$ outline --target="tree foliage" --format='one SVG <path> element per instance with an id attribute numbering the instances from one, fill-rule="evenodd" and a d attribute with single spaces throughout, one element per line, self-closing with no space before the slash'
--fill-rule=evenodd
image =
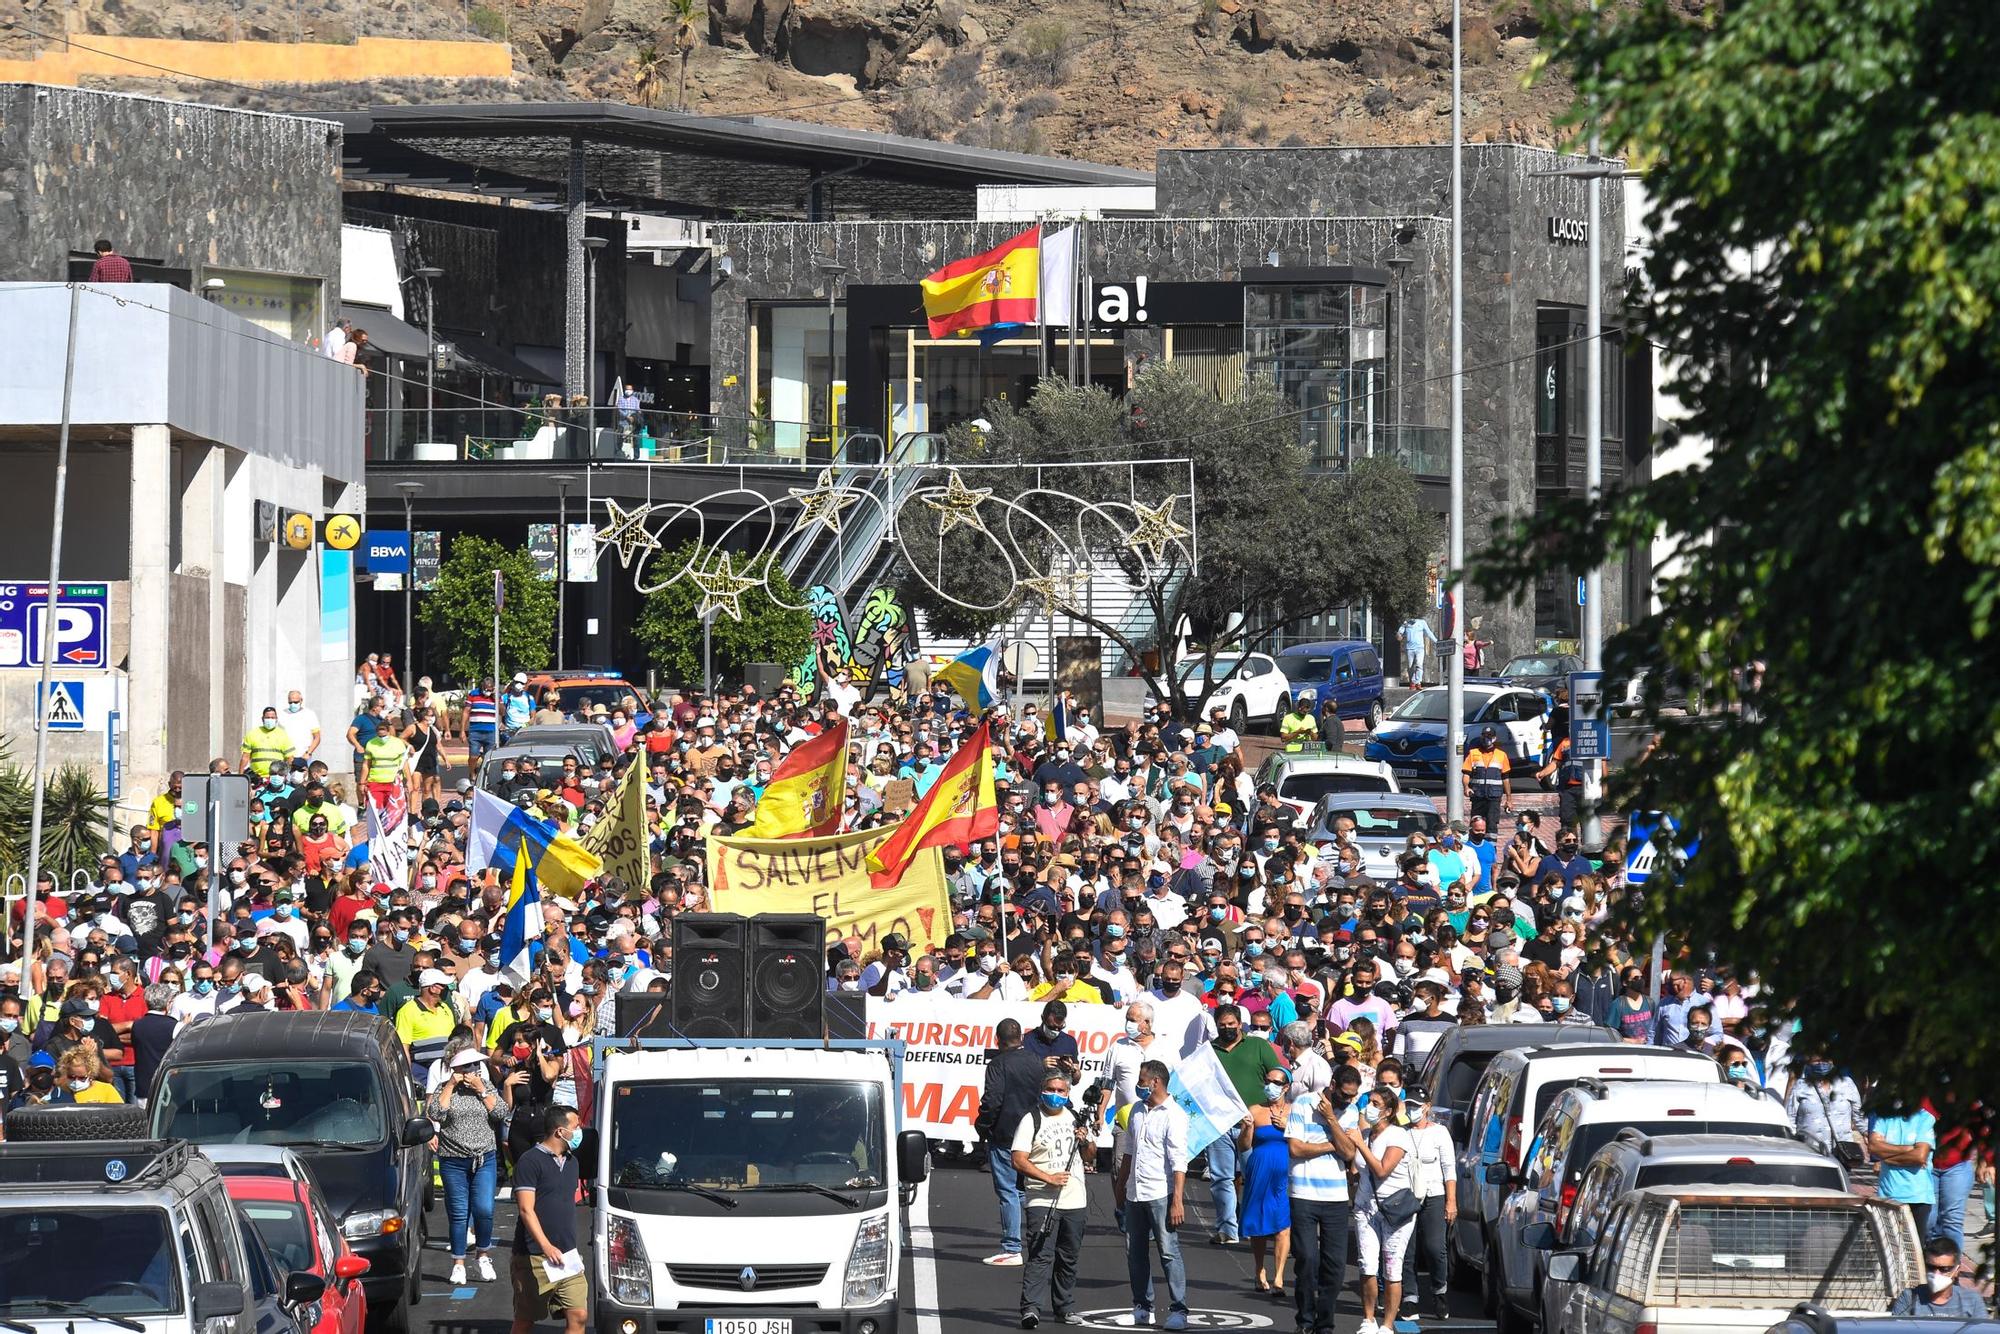
<path id="1" fill-rule="evenodd" d="M 771 571 L 768 582 L 776 600 L 761 585 L 740 598 L 741 621 L 718 612 L 713 618 L 711 651 L 716 672 L 736 680 L 750 663 L 769 662 L 791 667 L 803 660 L 812 645 L 813 619 L 807 611 L 790 609 L 779 602 L 802 608 L 806 598 L 777 570 Z M 682 578 L 648 595 L 632 633 L 667 680 L 693 683 L 702 675 L 702 622 L 696 611 L 700 594 L 692 579 Z M 689 542 L 673 553 L 660 553 L 650 569 L 672 571 L 697 560 L 696 569 L 711 558 L 712 553 Z"/>
<path id="2" fill-rule="evenodd" d="M 1029 497 L 1021 502 L 1075 547 L 1082 545 L 1117 560 L 1145 610 L 1143 626 L 1123 625 L 1080 608 L 1073 614 L 1139 662 L 1145 650 L 1159 650 L 1159 668 L 1146 677 L 1155 696 L 1183 702 L 1165 688 L 1199 655 L 1206 666 L 1222 648 L 1265 649 L 1290 626 L 1363 599 L 1393 621 L 1422 603 L 1428 559 L 1441 537 L 1409 473 L 1383 460 L 1366 459 L 1340 475 L 1309 471 L 1295 412 L 1268 380 L 1252 378 L 1238 401 L 1225 402 L 1168 362 L 1143 369 L 1122 402 L 1100 388 L 1045 380 L 1022 408 L 998 401 L 986 407 L 991 429 L 976 437 L 960 428 L 950 438 L 953 458 L 1017 463 L 1018 470 L 967 473 L 967 484 L 1015 497 L 1040 485 L 1097 502 L 1157 503 L 1190 490 L 1187 464 L 1122 467 L 1129 460 L 1186 458 L 1192 461 L 1198 571 L 1177 553 L 1161 577 L 1150 577 L 1106 523 L 1086 519 L 1080 544 L 1074 506 Z M 901 507 L 901 531 L 909 556 L 961 602 L 1003 605 L 997 612 L 967 612 L 906 568 L 900 585 L 911 606 L 923 608 L 933 630 L 949 637 L 979 637 L 1012 618 L 1023 592 L 993 542 L 960 526 L 940 540 L 928 509 L 917 503 Z M 1036 570 L 1049 570 L 1054 541 L 1033 522 L 1015 525 L 1022 551 Z M 1215 674 L 1186 706 L 1198 712 L 1232 673 Z M 1184 499 L 1172 516 L 1185 526 L 1191 519 Z M 1253 610 L 1247 634 L 1238 632 L 1245 607 Z M 1202 647 L 1184 653 L 1182 630 Z M 1080 461 L 1101 466 L 1056 468 Z"/>
<path id="3" fill-rule="evenodd" d="M 45 787 L 40 866 L 52 874 L 59 888 L 67 888 L 72 872 L 80 868 L 94 874 L 107 846 L 108 799 L 86 768 L 67 763 L 49 772 Z M 0 875 L 25 874 L 28 868 L 33 795 L 33 772 L 13 762 L 9 745 L 0 741 Z"/>
<path id="4" fill-rule="evenodd" d="M 1706 465 L 1657 477 L 1611 498 L 1600 514 L 1565 506 L 1519 527 L 1479 573 L 1490 590 L 1515 590 L 1539 568 L 1572 569 L 1658 534 L 1679 547 L 1684 564 L 1659 586 L 1660 608 L 1607 646 L 1612 675 L 1637 665 L 1726 688 L 1753 659 L 1767 668 L 1751 708 L 1740 697 L 1710 726 L 1668 728 L 1657 751 L 1624 779 L 1623 802 L 1671 812 L 1703 840 L 1678 888 L 1646 897 L 1636 928 L 1755 965 L 1776 1005 L 1791 1006 L 1801 1027 L 1794 1056 L 1821 1050 L 1897 1095 L 2000 1088 L 2000 1038 L 1986 1000 L 2000 965 L 2000 819 L 2000 643 L 2000 452 L 1995 300 L 2000 283 L 2000 28 L 1984 0 L 1734 0 L 1689 23 L 1669 0 L 1606 7 L 1600 18 L 1577 0 L 1548 8 L 1544 42 L 1577 82 L 1579 127 L 1644 154 L 1653 243 L 1631 313 L 1638 332 L 1673 355 L 1669 389 L 1688 410 L 1677 432 L 1711 441 Z"/>
<path id="5" fill-rule="evenodd" d="M 451 540 L 435 589 L 420 596 L 419 615 L 431 643 L 433 656 L 447 662 L 455 681 L 469 684 L 492 672 L 492 571 L 501 570 L 506 594 L 500 620 L 500 653 L 503 672 L 541 670 L 549 665 L 558 606 L 555 584 L 540 580 L 531 554 L 524 548 L 508 548 L 481 536 L 460 536 Z"/>

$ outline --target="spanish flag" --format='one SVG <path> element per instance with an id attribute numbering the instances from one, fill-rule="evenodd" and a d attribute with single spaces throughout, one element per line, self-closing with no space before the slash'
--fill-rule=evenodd
<path id="1" fill-rule="evenodd" d="M 873 885 L 878 888 L 897 884 L 919 850 L 935 846 L 963 846 L 973 840 L 992 836 L 997 830 L 998 820 L 989 720 L 983 722 L 957 749 L 937 780 L 909 814 L 867 859 Z"/>
<path id="2" fill-rule="evenodd" d="M 922 279 L 923 301 L 930 335 L 934 338 L 970 333 L 1000 325 L 1033 324 L 1039 320 L 1040 258 L 1041 227 L 1038 223 L 985 253 L 952 262 Z"/>
<path id="3" fill-rule="evenodd" d="M 843 718 L 838 725 L 795 747 L 781 762 L 757 803 L 754 823 L 742 831 L 743 838 L 775 838 L 828 835 L 840 832 L 846 790 L 848 722 Z"/>

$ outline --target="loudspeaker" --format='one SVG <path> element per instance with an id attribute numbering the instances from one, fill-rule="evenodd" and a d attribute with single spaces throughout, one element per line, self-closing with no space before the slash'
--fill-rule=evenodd
<path id="1" fill-rule="evenodd" d="M 865 1008 L 865 996 L 853 993 L 836 992 L 824 995 L 824 1020 L 827 1038 L 838 1040 L 861 1040 L 868 1037 Z"/>
<path id="2" fill-rule="evenodd" d="M 762 914 L 750 919 L 751 953 L 748 1002 L 750 1035 L 757 1037 L 817 1039 L 823 1037 L 826 967 L 824 918 L 809 914 Z M 676 969 L 683 967 L 676 950 Z"/>
<path id="3" fill-rule="evenodd" d="M 780 664 L 762 663 L 750 663 L 745 668 L 745 683 L 750 686 L 761 696 L 771 696 L 784 684 L 789 670 Z"/>
<path id="4" fill-rule="evenodd" d="M 670 1010 L 674 1036 L 693 1038 L 738 1038 L 748 1036 L 745 1000 L 747 993 L 746 960 L 747 919 L 737 914 L 682 914 L 673 920 L 673 980 Z"/>
<path id="5" fill-rule="evenodd" d="M 662 1038 L 676 1037 L 670 993 L 621 993 L 615 999 L 615 1033 L 617 1037 Z"/>

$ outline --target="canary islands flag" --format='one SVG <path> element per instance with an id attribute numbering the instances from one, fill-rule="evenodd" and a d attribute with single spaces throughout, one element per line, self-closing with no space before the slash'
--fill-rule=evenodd
<path id="1" fill-rule="evenodd" d="M 999 654 L 992 645 L 984 645 L 970 650 L 934 672 L 932 678 L 934 683 L 940 682 L 959 696 L 973 717 L 980 717 L 993 705 L 998 695 L 997 671 Z"/>
<path id="2" fill-rule="evenodd" d="M 922 279 L 923 301 L 930 335 L 935 338 L 970 333 L 1000 325 L 1034 324 L 1039 318 L 1041 229 L 1038 223 L 983 254 L 954 261 Z"/>
<path id="3" fill-rule="evenodd" d="M 467 871 L 496 868 L 511 885 L 522 862 L 531 878 L 541 888 L 561 897 L 577 898 L 589 881 L 603 872 L 603 861 L 558 827 L 483 790 L 476 790 L 467 853 Z"/>
<path id="4" fill-rule="evenodd" d="M 872 883 L 876 888 L 897 884 L 919 850 L 935 846 L 964 846 L 972 840 L 993 836 L 998 824 L 993 757 L 990 745 L 990 720 L 985 720 L 956 750 L 931 788 L 867 859 Z"/>
<path id="5" fill-rule="evenodd" d="M 782 761 L 758 800 L 754 823 L 740 833 L 745 838 L 773 838 L 831 835 L 840 832 L 846 791 L 848 723 L 843 717 L 838 724 L 794 748 Z"/>

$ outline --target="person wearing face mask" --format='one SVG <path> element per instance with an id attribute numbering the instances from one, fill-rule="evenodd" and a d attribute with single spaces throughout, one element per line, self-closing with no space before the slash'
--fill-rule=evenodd
<path id="1" fill-rule="evenodd" d="M 1646 1044 L 1652 1041 L 1657 1018 L 1657 1011 L 1653 1000 L 1646 995 L 1643 975 L 1635 967 L 1621 974 L 1621 991 L 1611 1004 L 1610 1026 L 1619 1032 L 1621 1041 L 1634 1044 Z"/>
<path id="2" fill-rule="evenodd" d="M 1073 1324 L 1074 1280 L 1085 1231 L 1088 1204 L 1084 1172 L 1086 1128 L 1071 1112 L 1069 1081 L 1060 1074 L 1050 1074 L 1044 1081 L 1039 1101 L 1020 1121 L 1011 1141 L 1011 1163 L 1021 1182 L 1024 1199 L 1024 1243 L 1026 1255 L 1020 1301 L 1020 1327 L 1030 1330 L 1040 1324 L 1040 1308 L 1048 1300 L 1058 1321 Z"/>
<path id="3" fill-rule="evenodd" d="M 1111 1095 L 1110 1111 L 1114 1116 L 1118 1110 L 1138 1101 L 1139 1069 L 1147 1060 L 1162 1059 L 1171 1068 L 1178 1060 L 1169 1045 L 1160 1039 L 1154 1029 L 1154 1011 L 1151 1003 L 1136 999 L 1125 1007 L 1124 1035 L 1115 1040 L 1106 1053 L 1103 1079 Z"/>
<path id="4" fill-rule="evenodd" d="M 1132 1323 L 1135 1328 L 1152 1325 L 1155 1299 L 1151 1252 L 1156 1249 L 1166 1280 L 1169 1306 L 1161 1327 L 1171 1330 L 1187 1329 L 1186 1276 L 1178 1235 L 1185 1218 L 1184 1190 L 1187 1160 L 1187 1114 L 1168 1092 L 1170 1073 L 1164 1062 L 1150 1060 L 1141 1065 L 1137 1101 L 1131 1109 L 1120 1143 L 1122 1152 L 1114 1179 L 1114 1200 L 1125 1218 L 1127 1259 L 1132 1298 Z"/>
<path id="5" fill-rule="evenodd" d="M 584 1334 L 588 1320 L 589 1279 L 582 1271 L 551 1282 L 547 1273 L 551 1266 L 569 1267 L 578 1264 L 577 1196 L 584 1129 L 577 1107 L 555 1104 L 534 1112 L 534 1144 L 516 1158 L 512 1181 L 517 1220 L 511 1263 L 511 1282 L 514 1302 L 512 1334 L 531 1334 L 538 1320 L 560 1313 L 567 1334 Z"/>
<path id="6" fill-rule="evenodd" d="M 16 1068 L 16 1077 L 6 1085 L 5 1094 L 9 1096 L 20 1089 L 19 1074 L 32 1054 L 33 1046 L 24 1024 L 24 1006 L 18 994 L 11 990 L 0 993 L 0 1062 L 11 1061 Z"/>
<path id="7" fill-rule="evenodd" d="M 1455 1155 L 1457 1150 L 1448 1130 L 1433 1119 L 1428 1099 L 1414 1090 L 1403 1099 L 1403 1119 L 1411 1144 L 1412 1190 L 1419 1206 L 1413 1230 L 1404 1249 L 1401 1315 L 1413 1320 L 1423 1313 L 1440 1320 L 1447 1319 L 1451 1255 L 1447 1237 L 1457 1215 Z M 1431 1299 L 1427 1311 L 1419 1312 L 1418 1253 L 1431 1282 Z"/>
<path id="8" fill-rule="evenodd" d="M 1256 1108 L 1263 1102 L 1264 1086 L 1272 1075 L 1284 1072 L 1271 1045 L 1244 1037 L 1243 1012 L 1235 1004 L 1218 1005 L 1213 1014 L 1215 1033 L 1211 1048 L 1230 1083 L 1247 1108 Z M 1218 1226 L 1211 1240 L 1220 1245 L 1231 1245 L 1252 1233 L 1242 1226 L 1237 1183 L 1245 1174 L 1249 1142 L 1229 1133 L 1212 1141 L 1206 1153 L 1208 1175 Z"/>
<path id="9" fill-rule="evenodd" d="M 1947 1236 L 1932 1237 L 1924 1248 L 1926 1271 L 1923 1281 L 1899 1293 L 1890 1309 L 1890 1316 L 1949 1319 L 1959 1321 L 1985 1321 L 1989 1315 L 1987 1305 L 1974 1288 L 1960 1281 L 1962 1262 L 1960 1247 Z"/>
<path id="10" fill-rule="evenodd" d="M 1018 1266 L 1023 1263 L 1022 1206 L 1019 1176 L 1013 1165 L 1013 1145 L 1018 1127 L 1039 1099 L 1046 1082 L 1060 1072 L 1045 1065 L 1024 1047 L 1021 1025 L 1013 1018 L 1003 1018 L 995 1027 L 997 1050 L 986 1066 L 979 1108 L 973 1129 L 987 1149 L 988 1164 L 998 1204 L 1000 1223 L 1000 1249 L 983 1261 L 990 1266 Z"/>
<path id="11" fill-rule="evenodd" d="M 387 979 L 402 979 L 409 976 L 417 951 L 416 946 L 411 943 L 414 930 L 415 914 L 408 908 L 390 910 L 380 920 L 380 925 L 372 942 L 363 955 L 363 965 Z"/>
<path id="12" fill-rule="evenodd" d="M 116 1088 L 97 1053 L 88 1047 L 74 1047 L 56 1057 L 55 1082 L 58 1096 L 50 1101 L 97 1105 L 122 1105 L 126 1100 Z"/>
<path id="13" fill-rule="evenodd" d="M 1352 1219 L 1348 1168 L 1355 1162 L 1359 1139 L 1360 1114 L 1356 1105 L 1361 1083 L 1359 1072 L 1344 1067 L 1329 1086 L 1311 1092 L 1302 1087 L 1296 1062 L 1293 1071 L 1293 1093 L 1285 1134 L 1291 1162 L 1288 1184 L 1292 1250 L 1296 1258 L 1295 1328 L 1305 1334 L 1333 1334 L 1336 1298 L 1342 1288 Z"/>
<path id="14" fill-rule="evenodd" d="M 248 732 L 241 743 L 242 769 L 262 779 L 270 775 L 274 768 L 284 772 L 297 748 L 289 732 L 280 725 L 275 706 L 266 706 L 262 711 L 259 725 Z"/>
<path id="15" fill-rule="evenodd" d="M 1292 1109 L 1290 1075 L 1275 1064 L 1262 1078 L 1256 1099 L 1248 1102 L 1249 1112 L 1237 1128 L 1235 1139 L 1243 1171 L 1240 1230 L 1250 1241 L 1256 1289 L 1281 1302 L 1292 1227 L 1289 1188 L 1291 1154 L 1285 1131 Z M 1254 1038 L 1246 1038 L 1243 1045 L 1262 1046 L 1269 1045 Z M 1267 1250 L 1270 1254 L 1269 1277 L 1266 1271 Z"/>
<path id="16" fill-rule="evenodd" d="M 1837 1071 L 1833 1062 L 1823 1054 L 1808 1058 L 1784 1100 L 1793 1125 L 1809 1140 L 1839 1158 L 1852 1171 L 1866 1161 L 1867 1126 L 1860 1093 L 1853 1080 Z"/>

